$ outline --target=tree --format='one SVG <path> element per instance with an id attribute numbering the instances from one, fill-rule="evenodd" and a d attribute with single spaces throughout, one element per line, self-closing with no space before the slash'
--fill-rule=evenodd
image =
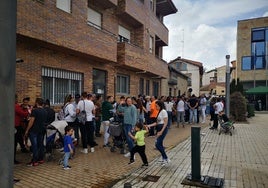
<path id="1" fill-rule="evenodd" d="M 243 96 L 244 92 L 243 85 L 244 84 L 240 83 L 239 78 L 237 80 L 237 84 L 235 84 L 235 79 L 233 79 L 230 85 L 230 94 L 231 94 L 235 92 L 240 92 Z"/>
<path id="2" fill-rule="evenodd" d="M 245 97 L 239 92 L 235 92 L 230 95 L 230 113 L 236 122 L 237 121 L 246 121 L 246 111 L 247 113 L 246 101 Z"/>

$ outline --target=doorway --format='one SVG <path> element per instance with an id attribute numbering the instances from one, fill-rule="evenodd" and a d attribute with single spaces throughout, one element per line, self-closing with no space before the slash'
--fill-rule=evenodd
<path id="1" fill-rule="evenodd" d="M 101 95 L 102 99 L 105 99 L 106 97 L 106 92 L 107 94 L 106 87 L 106 82 L 107 72 L 99 69 L 93 69 L 93 93 L 97 95 Z"/>

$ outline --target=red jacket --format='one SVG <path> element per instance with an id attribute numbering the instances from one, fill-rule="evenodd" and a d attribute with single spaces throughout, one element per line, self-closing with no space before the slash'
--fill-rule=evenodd
<path id="1" fill-rule="evenodd" d="M 16 103 L 15 106 L 15 127 L 19 126 L 21 121 L 22 121 L 23 118 L 27 118 L 28 114 L 29 114 L 28 111 L 23 111 L 23 110 L 20 105 Z"/>

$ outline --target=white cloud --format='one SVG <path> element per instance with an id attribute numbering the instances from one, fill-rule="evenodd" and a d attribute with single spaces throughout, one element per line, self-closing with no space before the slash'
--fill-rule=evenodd
<path id="1" fill-rule="evenodd" d="M 192 1 L 186 0 L 172 0 L 179 11 L 176 14 L 170 15 L 165 18 L 165 23 L 169 30 L 169 47 L 164 48 L 164 58 L 167 62 L 179 56 L 184 58 L 202 62 L 204 67 L 210 69 L 221 66 L 225 64 L 225 55 L 229 54 L 232 60 L 236 60 L 236 33 L 237 21 L 254 17 L 268 16 L 268 4 L 266 0 L 227 0 L 223 1 L 207 0 Z"/>

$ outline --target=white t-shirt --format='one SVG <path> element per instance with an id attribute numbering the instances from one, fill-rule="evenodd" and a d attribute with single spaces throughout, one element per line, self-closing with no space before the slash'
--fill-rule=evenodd
<path id="1" fill-rule="evenodd" d="M 219 114 L 219 112 L 223 111 L 223 103 L 222 102 L 219 102 L 215 103 L 215 114 Z"/>
<path id="2" fill-rule="evenodd" d="M 202 109 L 206 109 L 206 103 L 207 101 L 205 97 L 203 98 L 201 98 L 200 103 L 202 105 L 200 105 Z"/>
<path id="3" fill-rule="evenodd" d="M 181 112 L 185 111 L 185 104 L 183 100 L 180 100 L 177 105 L 177 111 Z"/>
<path id="4" fill-rule="evenodd" d="M 172 112 L 173 104 L 172 102 L 164 102 L 164 103 L 166 110 L 167 111 Z"/>
<path id="5" fill-rule="evenodd" d="M 77 106 L 77 109 L 81 110 L 80 111 L 80 112 L 84 110 L 84 106 L 85 108 L 85 109 L 87 116 L 87 121 L 92 121 L 93 115 L 92 111 L 95 109 L 94 103 L 92 101 L 88 100 L 80 100 Z M 84 105 L 85 103 L 85 106 Z"/>
<path id="6" fill-rule="evenodd" d="M 69 103 L 69 105 L 68 103 L 64 109 L 64 113 L 65 115 L 64 120 L 68 122 L 74 122 L 76 118 L 76 111 L 75 107 L 73 103 Z"/>
<path id="7" fill-rule="evenodd" d="M 164 118 L 168 118 L 168 115 L 166 110 L 164 109 L 162 109 L 158 115 L 157 118 L 157 124 L 164 124 Z"/>

